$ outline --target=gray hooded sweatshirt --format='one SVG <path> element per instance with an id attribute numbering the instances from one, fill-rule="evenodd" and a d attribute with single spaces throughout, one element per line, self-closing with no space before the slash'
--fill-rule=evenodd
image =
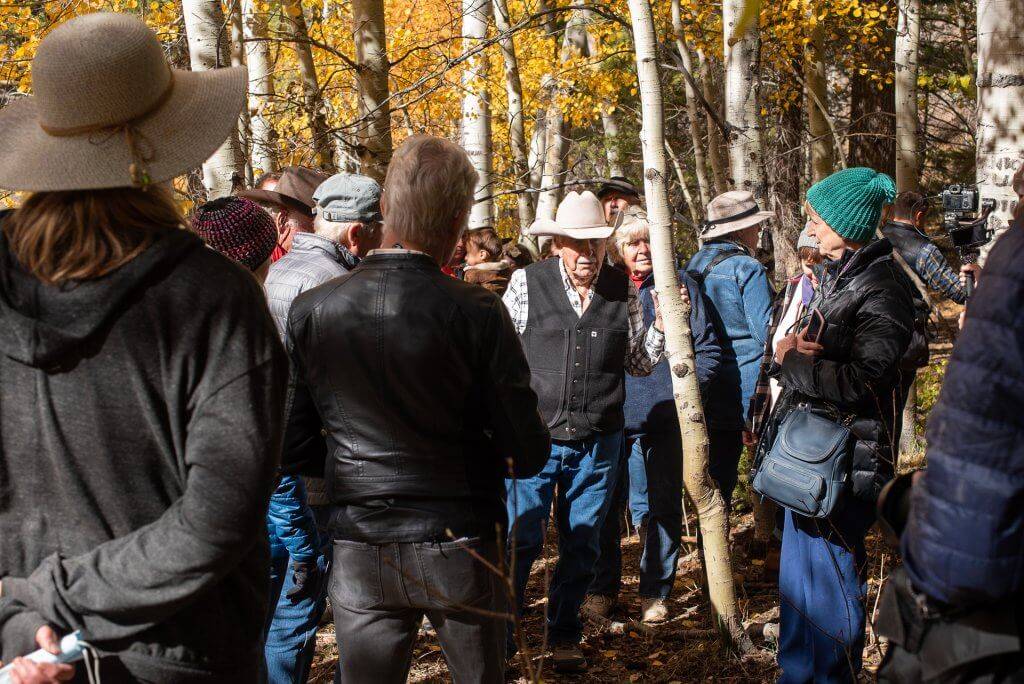
<path id="1" fill-rule="evenodd" d="M 104 653 L 102 681 L 210 682 L 257 682 L 268 589 L 268 554 L 263 523 L 279 457 L 287 364 L 260 287 L 252 276 L 184 231 L 169 231 L 127 265 L 101 278 L 64 287 L 45 286 L 18 266 L 0 233 L 0 619 L 2 660 L 34 649 L 34 630 L 48 622 L 60 633 L 79 630 Z"/>

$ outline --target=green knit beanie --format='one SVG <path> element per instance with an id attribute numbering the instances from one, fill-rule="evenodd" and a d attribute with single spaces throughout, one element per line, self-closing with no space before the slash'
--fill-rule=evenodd
<path id="1" fill-rule="evenodd" d="M 857 167 L 838 171 L 812 186 L 807 194 L 807 201 L 818 215 L 838 234 L 851 241 L 859 243 L 870 242 L 880 221 L 883 206 L 892 202 L 896 194 L 895 182 L 887 175 L 866 167 Z"/>

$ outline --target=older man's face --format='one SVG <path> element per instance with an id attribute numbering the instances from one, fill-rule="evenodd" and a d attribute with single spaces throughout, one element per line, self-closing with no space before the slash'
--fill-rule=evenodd
<path id="1" fill-rule="evenodd" d="M 604 208 L 606 219 L 610 224 L 613 224 L 617 215 L 631 206 L 639 203 L 636 197 L 613 191 L 605 195 L 601 201 Z"/>
<path id="2" fill-rule="evenodd" d="M 557 235 L 554 239 L 554 245 L 573 284 L 579 287 L 589 287 L 594 281 L 597 276 L 606 253 L 606 241 L 602 239 L 580 240 Z"/>

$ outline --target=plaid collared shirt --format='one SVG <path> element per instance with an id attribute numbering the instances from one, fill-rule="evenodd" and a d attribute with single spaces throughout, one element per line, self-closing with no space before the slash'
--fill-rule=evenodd
<path id="1" fill-rule="evenodd" d="M 914 268 L 925 283 L 930 287 L 957 303 L 962 304 L 966 302 L 967 296 L 958 274 L 954 271 L 940 251 L 934 244 L 928 243 L 921 250 Z"/>
<path id="2" fill-rule="evenodd" d="M 636 285 L 629 280 L 627 298 L 629 337 L 629 346 L 624 366 L 627 373 L 634 376 L 647 376 L 664 355 L 665 336 L 652 325 L 648 329 L 644 329 L 642 309 Z M 529 302 L 525 270 L 521 269 L 514 272 L 503 298 L 517 332 L 521 335 L 526 329 L 528 318 L 528 306 Z M 566 295 L 575 313 L 581 317 L 584 311 L 583 302 L 577 290 L 570 280 L 563 263 L 559 260 L 561 276 Z M 587 303 L 593 299 L 593 288 L 587 292 Z"/>

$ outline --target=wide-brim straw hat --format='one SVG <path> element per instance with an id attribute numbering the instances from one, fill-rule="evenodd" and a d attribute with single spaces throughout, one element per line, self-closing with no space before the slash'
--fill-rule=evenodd
<path id="1" fill-rule="evenodd" d="M 615 227 L 608 225 L 603 207 L 594 193 L 590 191 L 578 192 L 570 191 L 559 205 L 554 220 L 538 219 L 530 227 L 526 233 L 533 236 L 562 236 L 577 239 L 605 239 L 613 233 Z"/>
<path id="2" fill-rule="evenodd" d="M 761 211 L 752 193 L 740 190 L 734 190 L 722 194 L 714 198 L 707 206 L 707 219 L 701 225 L 699 238 L 703 241 L 719 237 L 757 225 L 773 217 L 774 213 L 770 211 Z"/>
<path id="3" fill-rule="evenodd" d="M 201 165 L 227 138 L 236 125 L 246 95 L 247 79 L 244 66 L 195 72 L 171 69 L 156 36 L 139 18 L 124 14 L 94 13 L 75 18 L 51 31 L 40 43 L 32 65 L 33 95 L 17 100 L 0 112 L 0 188 L 22 191 L 84 190 L 145 185 L 166 181 Z"/>

